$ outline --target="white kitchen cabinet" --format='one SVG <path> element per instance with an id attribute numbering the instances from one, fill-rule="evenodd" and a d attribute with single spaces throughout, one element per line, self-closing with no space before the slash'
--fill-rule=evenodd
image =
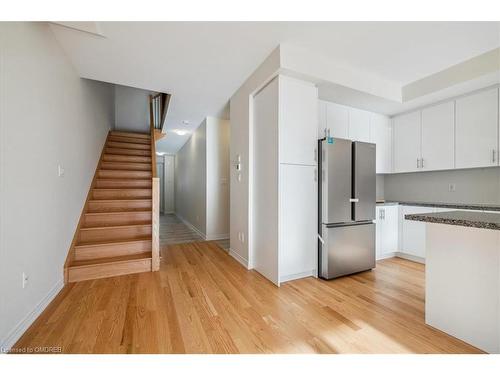
<path id="1" fill-rule="evenodd" d="M 394 117 L 393 130 L 394 137 L 393 141 L 394 157 L 394 172 L 412 172 L 420 170 L 421 144 L 421 115 L 420 111 L 418 111 Z"/>
<path id="2" fill-rule="evenodd" d="M 280 115 L 279 138 L 280 162 L 283 163 L 307 165 L 316 165 L 317 131 L 316 123 L 318 116 L 318 93 L 317 88 L 312 83 L 299 80 L 290 77 L 280 76 L 279 81 L 280 89 L 279 104 L 280 108 L 279 117 Z"/>
<path id="3" fill-rule="evenodd" d="M 327 128 L 330 132 L 330 136 L 337 138 L 349 139 L 349 107 L 341 105 L 334 103 L 328 103 L 326 110 L 326 120 Z"/>
<path id="4" fill-rule="evenodd" d="M 298 165 L 280 164 L 280 217 L 279 266 L 280 282 L 286 281 L 300 277 L 313 275 L 317 267 L 317 234 L 318 230 L 317 221 L 312 218 L 317 217 L 317 183 L 316 179 L 317 173 L 316 167 Z"/>
<path id="5" fill-rule="evenodd" d="M 398 215 L 399 205 L 381 205 L 376 207 L 376 258 L 381 259 L 393 256 L 398 250 L 398 241 L 399 217 Z"/>
<path id="6" fill-rule="evenodd" d="M 327 108 L 328 102 L 319 99 L 318 104 L 318 125 L 317 138 L 320 139 L 326 136 L 324 131 L 327 127 Z"/>
<path id="7" fill-rule="evenodd" d="M 499 139 L 498 126 L 498 108 L 499 104 L 498 93 L 498 88 L 486 90 L 460 98 L 456 100 L 456 168 L 468 168 L 494 166 L 498 164 L 498 143 Z"/>
<path id="8" fill-rule="evenodd" d="M 409 206 L 401 206 L 401 222 L 400 226 L 401 230 L 401 235 L 400 252 L 406 254 L 422 259 L 425 259 L 426 233 L 426 223 L 417 221 L 407 220 L 405 219 L 405 215 L 410 214 L 419 214 L 435 212 L 435 209 L 431 207 Z"/>
<path id="9" fill-rule="evenodd" d="M 376 144 L 376 173 L 382 174 L 392 173 L 392 133 L 391 120 L 386 116 L 374 113 L 370 113 L 370 142 Z"/>
<path id="10" fill-rule="evenodd" d="M 370 112 L 354 108 L 349 108 L 349 139 L 354 140 L 352 141 L 370 142 Z"/>
<path id="11" fill-rule="evenodd" d="M 315 275 L 317 266 L 317 192 L 315 149 L 317 140 L 318 102 L 316 88 L 308 83 L 280 75 L 274 79 L 253 97 L 253 122 L 252 133 L 253 143 L 252 164 L 251 227 L 249 242 L 250 246 L 248 263 L 272 282 L 279 286 L 281 282 L 303 277 Z"/>
<path id="12" fill-rule="evenodd" d="M 421 170 L 434 170 L 453 169 L 455 162 L 455 140 L 454 136 L 455 128 L 455 106 L 454 102 L 447 102 L 445 103 L 429 107 L 422 110 L 421 115 L 421 157 L 420 166 Z"/>

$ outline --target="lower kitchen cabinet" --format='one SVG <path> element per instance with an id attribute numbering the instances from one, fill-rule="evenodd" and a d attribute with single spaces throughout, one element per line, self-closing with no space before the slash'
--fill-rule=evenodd
<path id="1" fill-rule="evenodd" d="M 435 212 L 435 209 L 431 207 L 409 206 L 401 206 L 400 245 L 400 251 L 402 254 L 406 254 L 416 258 L 414 260 L 419 260 L 424 261 L 425 257 L 426 237 L 426 223 L 417 221 L 406 220 L 404 215 L 413 214 L 419 214 Z"/>
<path id="2" fill-rule="evenodd" d="M 398 250 L 398 239 L 399 219 L 398 215 L 399 205 L 384 205 L 376 207 L 376 259 L 382 259 L 393 256 Z"/>

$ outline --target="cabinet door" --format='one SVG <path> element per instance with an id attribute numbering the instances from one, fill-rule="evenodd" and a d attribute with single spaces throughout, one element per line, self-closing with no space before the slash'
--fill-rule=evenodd
<path id="1" fill-rule="evenodd" d="M 279 141 L 280 157 L 280 162 L 293 164 L 316 165 L 317 131 L 318 109 L 318 99 L 317 88 L 309 82 L 301 81 L 294 78 L 279 76 L 280 88 L 279 98 L 280 112 L 279 125 L 280 137 Z"/>
<path id="2" fill-rule="evenodd" d="M 421 170 L 432 170 L 453 169 L 455 161 L 454 146 L 455 111 L 454 102 L 449 102 L 433 106 L 422 110 L 422 149 Z"/>
<path id="3" fill-rule="evenodd" d="M 317 221 L 317 174 L 316 167 L 296 165 L 280 164 L 280 184 L 279 249 L 279 268 L 280 282 L 312 275 L 317 270 L 317 234 L 318 230 Z"/>
<path id="4" fill-rule="evenodd" d="M 397 204 L 392 206 L 383 206 L 383 224 L 381 236 L 381 252 L 383 256 L 398 251 L 398 235 L 399 221 L 398 208 Z"/>
<path id="5" fill-rule="evenodd" d="M 497 147 L 498 137 L 498 89 L 494 88 L 464 97 L 456 100 L 456 168 L 463 168 L 482 167 L 498 165 L 498 151 Z"/>
<path id="6" fill-rule="evenodd" d="M 417 163 L 421 155 L 421 116 L 420 111 L 419 111 L 395 117 L 393 130 L 394 138 L 393 142 L 394 148 L 394 159 L 393 163 L 395 172 L 411 172 L 420 170 L 420 169 Z"/>
<path id="7" fill-rule="evenodd" d="M 324 100 L 319 100 L 318 103 L 318 129 L 317 138 L 320 139 L 324 137 L 325 137 L 325 129 L 327 129 L 327 102 L 323 101 Z"/>
<path id="8" fill-rule="evenodd" d="M 402 235 L 401 252 L 422 258 L 425 258 L 426 227 L 426 223 L 415 221 L 407 220 L 403 217 L 408 214 L 418 214 L 434 212 L 434 209 L 429 207 L 424 207 L 402 206 L 403 213 L 402 218 Z"/>
<path id="9" fill-rule="evenodd" d="M 383 242 L 382 238 L 383 234 L 383 222 L 382 218 L 383 206 L 377 206 L 376 209 L 376 215 L 375 219 L 376 229 L 376 260 L 381 259 L 383 258 L 383 254 L 382 247 Z"/>
<path id="10" fill-rule="evenodd" d="M 327 127 L 330 132 L 330 136 L 338 138 L 349 139 L 349 108 L 345 106 L 334 103 L 328 102 L 326 110 L 326 117 Z"/>
<path id="11" fill-rule="evenodd" d="M 372 113 L 370 116 L 370 142 L 376 144 L 376 173 L 383 174 L 392 172 L 392 134 L 391 121 L 388 117 L 378 114 Z"/>
<path id="12" fill-rule="evenodd" d="M 350 108 L 349 113 L 349 138 L 354 141 L 370 142 L 370 113 L 366 111 L 354 108 Z"/>

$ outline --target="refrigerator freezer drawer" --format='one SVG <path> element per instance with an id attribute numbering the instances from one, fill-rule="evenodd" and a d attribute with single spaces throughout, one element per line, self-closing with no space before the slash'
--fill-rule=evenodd
<path id="1" fill-rule="evenodd" d="M 358 224 L 332 227 L 322 226 L 324 244 L 321 245 L 319 257 L 319 261 L 320 276 L 325 279 L 329 279 L 371 269 L 375 267 L 375 223 L 367 223 L 365 224 Z"/>

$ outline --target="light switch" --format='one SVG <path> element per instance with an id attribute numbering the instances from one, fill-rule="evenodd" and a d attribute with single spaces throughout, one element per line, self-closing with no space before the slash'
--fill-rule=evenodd
<path id="1" fill-rule="evenodd" d="M 65 171 L 65 170 L 62 165 L 58 165 L 58 177 L 64 177 Z"/>

